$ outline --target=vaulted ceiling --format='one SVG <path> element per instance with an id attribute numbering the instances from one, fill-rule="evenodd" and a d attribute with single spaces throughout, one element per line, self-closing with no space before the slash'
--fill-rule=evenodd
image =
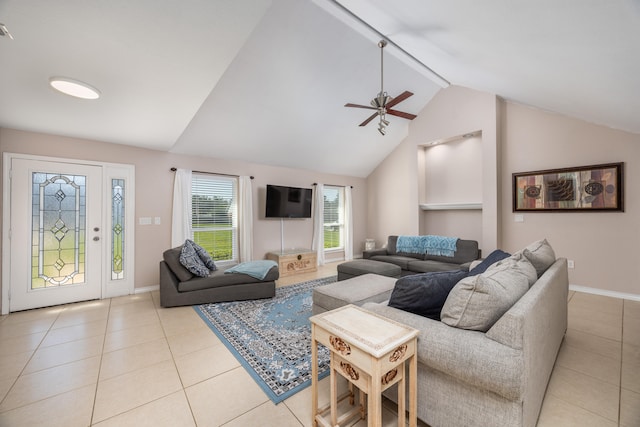
<path id="1" fill-rule="evenodd" d="M 385 50 L 384 89 L 393 97 L 408 89 L 415 94 L 395 108 L 417 114 L 442 87 L 420 62 L 451 83 L 494 94 L 506 99 L 638 134 L 640 130 L 640 0 L 544 0 L 532 2 L 457 0 L 339 0 L 135 0 L 1 0 L 0 19 L 14 38 L 0 37 L 0 126 L 189 154 L 308 169 L 364 177 L 407 136 L 409 121 L 392 116 L 385 136 L 378 134 L 376 120 L 364 127 L 357 126 L 371 113 L 367 110 L 344 108 L 346 102 L 366 104 L 380 91 L 380 53 L 377 43 L 383 36 L 391 42 Z M 90 102 L 55 93 L 47 84 L 51 76 L 65 76 L 86 82 L 100 89 L 102 98 Z"/>

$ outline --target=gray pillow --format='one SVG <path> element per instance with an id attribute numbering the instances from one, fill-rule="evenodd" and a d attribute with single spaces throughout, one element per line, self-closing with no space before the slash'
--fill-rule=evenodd
<path id="1" fill-rule="evenodd" d="M 201 277 L 207 277 L 210 272 L 198 254 L 195 247 L 193 242 L 190 240 L 186 240 L 182 247 L 180 258 L 180 263 L 188 270 L 195 275 Z"/>
<path id="2" fill-rule="evenodd" d="M 522 250 L 523 255 L 529 260 L 536 269 L 537 277 L 539 277 L 555 262 L 556 258 L 554 251 L 546 239 L 542 239 L 533 243 Z"/>
<path id="3" fill-rule="evenodd" d="M 182 248 L 182 245 L 177 247 L 166 250 L 163 254 L 163 259 L 167 265 L 181 283 L 189 280 L 194 277 L 193 273 L 192 273 L 183 266 L 180 261 L 180 256 Z"/>
<path id="4" fill-rule="evenodd" d="M 479 275 L 467 277 L 458 282 L 449 294 L 441 312 L 441 321 L 447 325 L 463 329 L 475 330 L 485 332 L 524 295 L 531 285 L 537 278 L 535 270 L 529 261 L 520 254 L 518 254 L 498 262 L 489 267 L 485 272 Z"/>

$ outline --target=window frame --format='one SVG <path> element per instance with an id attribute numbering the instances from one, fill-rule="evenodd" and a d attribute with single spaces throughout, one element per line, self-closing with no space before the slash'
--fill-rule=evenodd
<path id="1" fill-rule="evenodd" d="M 326 238 L 327 227 L 337 227 L 338 229 L 339 241 L 338 246 L 331 247 L 327 247 L 327 238 L 324 239 L 324 249 L 325 253 L 344 251 L 344 229 L 345 225 L 344 214 L 344 206 L 345 200 L 344 187 L 338 186 L 325 185 L 323 189 L 324 212 L 323 223 L 323 233 Z M 338 205 L 336 209 L 338 218 L 337 221 L 330 222 L 326 222 L 327 218 L 327 212 L 332 213 L 330 209 L 327 209 L 327 190 L 333 192 L 337 192 Z"/>
<path id="2" fill-rule="evenodd" d="M 216 263 L 222 265 L 239 263 L 239 257 L 238 239 L 239 233 L 238 208 L 239 179 L 235 176 L 193 172 L 191 181 L 192 221 L 190 235 L 195 242 L 206 249 Z M 195 224 L 202 224 L 202 219 L 196 212 L 204 209 L 212 209 L 214 213 L 211 218 L 211 224 L 221 224 L 215 211 L 217 207 L 214 201 L 216 196 L 229 202 L 229 212 L 231 224 L 223 227 L 213 225 L 207 226 L 199 226 Z M 212 234 L 211 243 L 198 237 L 197 233 L 211 233 L 221 231 L 230 231 L 230 237 L 229 248 L 232 257 L 221 259 L 215 251 L 216 238 Z M 196 196 L 204 196 L 211 197 L 210 206 L 197 202 Z M 229 200 L 228 196 L 228 190 L 232 191 Z M 224 252 L 228 252 L 226 242 Z"/>

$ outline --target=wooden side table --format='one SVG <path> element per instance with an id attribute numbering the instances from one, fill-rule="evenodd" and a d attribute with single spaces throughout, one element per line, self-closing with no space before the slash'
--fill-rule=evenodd
<path id="1" fill-rule="evenodd" d="M 405 373 L 405 362 L 409 361 L 409 420 L 412 427 L 417 426 L 417 368 L 416 351 L 418 331 L 402 324 L 367 311 L 354 305 L 349 305 L 310 317 L 312 332 L 312 412 L 314 426 L 338 426 L 358 415 L 364 420 L 365 412 L 362 394 L 367 393 L 367 404 L 368 426 L 382 427 L 382 392 L 393 385 L 398 383 L 398 426 L 405 426 Z M 329 348 L 331 356 L 330 390 L 331 398 L 329 407 L 318 408 L 318 342 Z M 337 413 L 338 401 L 336 379 L 338 374 L 350 381 L 351 401 L 353 405 L 353 385 L 361 391 L 360 408 L 356 408 L 339 417 Z M 330 424 L 326 419 L 325 414 L 330 411 Z"/>

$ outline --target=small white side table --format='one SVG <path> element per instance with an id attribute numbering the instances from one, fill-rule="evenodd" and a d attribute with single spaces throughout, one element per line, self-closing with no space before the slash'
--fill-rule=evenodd
<path id="1" fill-rule="evenodd" d="M 398 383 L 398 426 L 405 426 L 405 393 L 406 389 L 405 376 L 405 362 L 409 361 L 409 420 L 412 427 L 417 426 L 417 368 L 416 351 L 418 331 L 402 324 L 375 314 L 354 305 L 349 305 L 310 317 L 312 332 L 312 412 L 314 426 L 338 426 L 358 415 L 363 419 L 368 415 L 368 426 L 378 427 L 382 426 L 382 392 L 393 385 Z M 318 408 L 318 342 L 329 348 L 331 357 L 330 390 L 331 399 L 328 407 Z M 336 378 L 338 374 L 349 380 L 351 404 L 353 404 L 353 385 L 360 390 L 360 406 L 339 417 L 337 412 L 338 400 Z M 367 395 L 366 415 L 363 399 L 363 392 Z M 325 415 L 330 410 L 330 421 L 328 422 Z"/>

